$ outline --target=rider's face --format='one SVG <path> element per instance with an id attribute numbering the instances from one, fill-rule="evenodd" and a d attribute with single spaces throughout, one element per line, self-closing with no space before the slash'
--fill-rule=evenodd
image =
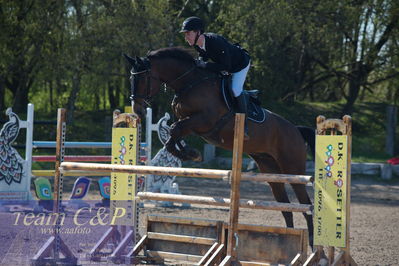
<path id="1" fill-rule="evenodd" d="M 193 46 L 195 42 L 195 40 L 197 33 L 196 31 L 188 31 L 184 32 L 185 39 L 191 47 L 192 46 Z"/>

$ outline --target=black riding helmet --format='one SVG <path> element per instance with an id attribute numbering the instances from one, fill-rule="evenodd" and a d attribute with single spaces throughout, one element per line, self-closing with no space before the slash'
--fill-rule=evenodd
<path id="1" fill-rule="evenodd" d="M 202 33 L 204 30 L 204 24 L 202 20 L 199 18 L 194 16 L 188 18 L 183 22 L 181 31 L 179 32 L 195 31 L 199 31 Z"/>

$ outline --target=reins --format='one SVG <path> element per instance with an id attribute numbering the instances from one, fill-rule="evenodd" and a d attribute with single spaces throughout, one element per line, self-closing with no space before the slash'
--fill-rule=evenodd
<path id="1" fill-rule="evenodd" d="M 212 76 L 207 76 L 190 84 L 189 86 L 182 87 L 180 90 L 176 91 L 175 92 L 176 96 L 178 96 L 183 93 L 183 92 L 188 90 L 196 86 L 201 84 L 203 82 L 210 79 L 215 78 L 218 76 L 216 75 L 210 75 Z"/>
<path id="2" fill-rule="evenodd" d="M 151 96 L 152 86 L 151 79 L 155 79 L 159 81 L 165 85 L 166 86 L 170 86 L 174 83 L 182 79 L 195 70 L 198 66 L 194 65 L 192 67 L 179 76 L 173 80 L 169 82 L 167 81 L 163 81 L 157 77 L 153 76 L 151 73 L 151 66 L 148 66 L 145 70 L 134 72 L 131 71 L 131 75 L 134 76 L 139 76 L 140 74 L 144 74 L 148 72 L 151 74 L 147 76 L 147 86 L 145 94 L 134 94 L 132 90 L 132 94 L 130 98 L 132 100 L 138 99 L 142 99 L 146 105 L 146 106 L 150 106 L 150 102 L 152 95 Z M 217 76 L 211 75 L 213 76 L 208 76 L 201 79 L 192 83 L 188 86 L 175 91 L 176 96 L 177 95 L 182 93 L 182 92 L 192 88 L 198 85 L 206 80 L 216 77 Z"/>
<path id="3" fill-rule="evenodd" d="M 169 83 L 165 82 L 166 85 L 171 86 L 171 84 L 172 84 L 177 81 L 181 79 L 193 71 L 196 67 L 196 65 L 194 65 L 194 66 L 178 77 L 174 80 L 170 82 Z"/>

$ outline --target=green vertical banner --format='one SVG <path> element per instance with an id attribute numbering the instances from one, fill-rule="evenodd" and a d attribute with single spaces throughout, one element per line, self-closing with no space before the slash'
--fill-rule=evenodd
<path id="1" fill-rule="evenodd" d="M 121 173 L 111 172 L 111 183 L 110 204 L 111 212 L 115 217 L 115 225 L 133 225 L 134 220 L 133 218 L 136 212 L 135 196 L 136 186 L 136 175 L 128 173 Z M 112 128 L 112 164 L 127 165 L 136 165 L 137 159 L 137 142 L 138 132 L 137 128 Z"/>
<path id="2" fill-rule="evenodd" d="M 314 244 L 324 246 L 345 247 L 346 225 L 347 176 L 348 164 L 347 155 L 348 157 L 348 137 L 345 135 L 335 136 L 337 135 L 317 135 L 316 140 L 315 176 L 314 193 Z"/>

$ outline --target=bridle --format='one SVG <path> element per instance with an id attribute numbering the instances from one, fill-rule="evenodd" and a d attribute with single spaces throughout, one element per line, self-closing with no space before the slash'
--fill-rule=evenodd
<path id="1" fill-rule="evenodd" d="M 136 83 L 135 85 L 134 83 L 138 81 L 133 81 L 133 82 L 131 90 L 131 94 L 130 99 L 131 101 L 135 101 L 137 99 L 142 99 L 145 104 L 147 107 L 150 106 L 150 101 L 152 96 L 151 93 L 152 89 L 151 78 L 155 78 L 159 80 L 160 79 L 151 75 L 147 75 L 147 85 L 145 94 L 135 94 Z M 151 68 L 147 68 L 147 69 L 141 71 L 135 72 L 131 71 L 131 79 L 134 75 L 135 76 L 139 77 L 139 75 L 144 74 L 148 72 L 151 74 Z"/>
<path id="2" fill-rule="evenodd" d="M 148 107 L 150 106 L 150 102 L 153 95 L 151 94 L 152 90 L 152 85 L 151 80 L 154 79 L 158 81 L 166 87 L 166 86 L 170 86 L 177 81 L 180 80 L 186 76 L 190 73 L 195 70 L 196 66 L 197 65 L 195 65 L 179 76 L 173 80 L 171 81 L 163 81 L 159 78 L 152 75 L 151 70 L 151 66 L 149 61 L 146 57 L 147 68 L 143 70 L 135 72 L 131 71 L 131 78 L 132 76 L 136 76 L 138 77 L 142 74 L 150 73 L 147 76 L 147 86 L 145 92 L 145 94 L 135 94 L 134 89 L 135 91 L 136 84 L 133 83 L 133 87 L 132 85 L 130 100 L 134 101 L 137 99 L 142 99 L 147 108 Z"/>

